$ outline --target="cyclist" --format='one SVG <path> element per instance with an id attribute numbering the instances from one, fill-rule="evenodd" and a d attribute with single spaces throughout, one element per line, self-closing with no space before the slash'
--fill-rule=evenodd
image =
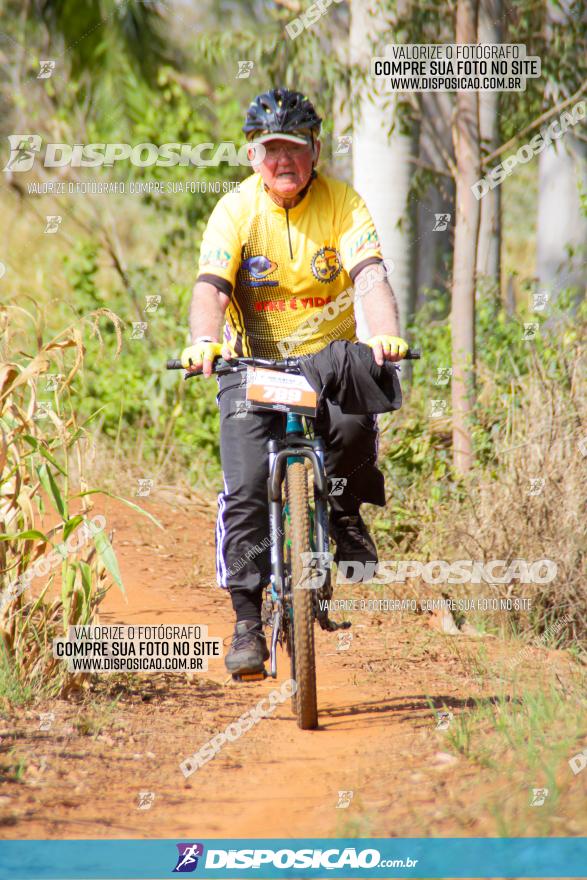
<path id="1" fill-rule="evenodd" d="M 252 145 L 248 153 L 255 172 L 242 183 L 239 191 L 224 195 L 214 208 L 204 234 L 190 312 L 191 345 L 183 351 L 181 359 L 185 369 L 202 367 L 204 375 L 210 376 L 214 357 L 251 356 L 274 358 L 317 353 L 335 338 L 356 341 L 352 288 L 365 290 L 361 300 L 375 362 L 398 361 L 409 347 L 400 337 L 396 300 L 385 276 L 376 228 L 362 199 L 348 184 L 316 172 L 321 145 L 318 138 L 322 121 L 309 99 L 299 92 L 278 88 L 257 96 L 248 108 L 243 130 Z M 270 579 L 270 551 L 268 546 L 267 465 L 267 439 L 284 435 L 284 414 L 268 410 L 243 410 L 246 391 L 238 374 L 219 377 L 220 436 L 224 491 L 220 493 L 216 531 L 217 578 L 219 585 L 229 590 L 237 620 L 232 643 L 224 663 L 232 674 L 262 671 L 269 655 L 261 621 L 263 592 Z M 383 473 L 376 467 L 377 429 L 375 416 L 349 415 L 327 402 L 317 415 L 316 427 L 324 441 L 326 474 L 347 480 L 341 495 L 331 495 L 330 530 L 337 547 L 334 560 L 377 562 L 377 551 L 360 514 L 360 503 L 385 504 Z"/>

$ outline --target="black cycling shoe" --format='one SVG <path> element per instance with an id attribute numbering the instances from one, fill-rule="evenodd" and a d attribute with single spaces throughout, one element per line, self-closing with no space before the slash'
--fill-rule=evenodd
<path id="1" fill-rule="evenodd" d="M 234 675 L 239 675 L 245 673 L 262 673 L 264 669 L 264 662 L 270 657 L 261 622 L 257 620 L 244 620 L 236 623 L 231 647 L 225 658 L 225 664 L 228 671 Z"/>
<path id="2" fill-rule="evenodd" d="M 378 563 L 378 554 L 374 543 L 360 514 L 351 515 L 345 514 L 330 514 L 330 535 L 336 543 L 336 552 L 334 556 L 334 562 L 338 564 L 341 560 L 349 562 Z"/>

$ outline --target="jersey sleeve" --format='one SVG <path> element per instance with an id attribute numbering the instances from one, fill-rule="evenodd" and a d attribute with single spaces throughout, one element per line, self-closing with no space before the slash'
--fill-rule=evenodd
<path id="1" fill-rule="evenodd" d="M 198 268 L 198 281 L 207 281 L 214 284 L 229 297 L 232 293 L 240 263 L 241 249 L 241 244 L 235 215 L 231 209 L 231 197 L 229 193 L 218 201 L 211 214 L 201 242 L 200 254 Z"/>
<path id="2" fill-rule="evenodd" d="M 374 223 L 364 201 L 358 193 L 347 185 L 342 213 L 339 245 L 343 266 L 353 281 L 360 271 L 366 266 L 372 263 L 377 263 L 383 260 L 380 243 Z"/>

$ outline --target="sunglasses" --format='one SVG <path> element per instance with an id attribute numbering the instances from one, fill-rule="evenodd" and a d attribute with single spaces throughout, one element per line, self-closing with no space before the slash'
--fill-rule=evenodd
<path id="1" fill-rule="evenodd" d="M 271 141 L 263 145 L 265 148 L 265 159 L 276 159 L 282 151 L 293 157 L 302 156 L 312 149 L 311 144 L 299 144 L 291 142 L 282 142 L 280 143 Z"/>

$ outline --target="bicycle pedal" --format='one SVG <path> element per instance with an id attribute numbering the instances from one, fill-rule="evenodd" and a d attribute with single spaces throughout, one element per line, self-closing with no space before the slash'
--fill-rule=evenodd
<path id="1" fill-rule="evenodd" d="M 240 673 L 236 673 L 232 674 L 232 679 L 235 681 L 240 682 L 261 681 L 268 677 L 268 674 L 266 670 L 261 671 L 263 672 Z"/>

